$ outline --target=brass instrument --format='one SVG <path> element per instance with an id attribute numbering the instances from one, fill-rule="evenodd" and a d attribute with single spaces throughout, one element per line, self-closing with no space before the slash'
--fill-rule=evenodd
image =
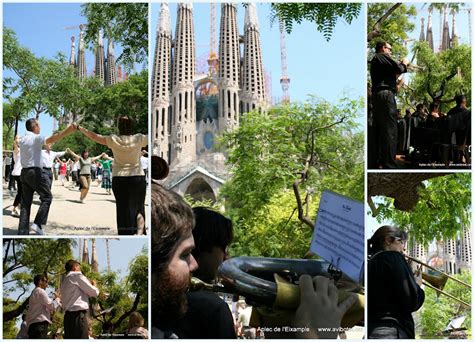
<path id="1" fill-rule="evenodd" d="M 425 67 L 416 65 L 416 64 L 409 63 L 407 66 L 407 71 L 410 72 L 425 71 Z"/>
<path id="2" fill-rule="evenodd" d="M 321 275 L 331 278 L 333 274 L 329 273 L 330 264 L 321 260 L 282 259 L 270 258 L 237 257 L 226 260 L 219 268 L 218 274 L 220 279 L 220 284 L 214 285 L 204 283 L 197 279 L 192 280 L 191 289 L 204 288 L 216 292 L 230 293 L 242 295 L 250 305 L 274 309 L 295 311 L 300 303 L 300 292 L 298 283 L 300 275 L 307 274 L 314 276 Z M 336 284 L 339 291 L 339 302 L 343 301 L 351 292 L 357 294 L 357 300 L 342 319 L 342 327 L 350 327 L 363 324 L 364 312 L 364 289 L 348 277 L 343 274 Z"/>
<path id="3" fill-rule="evenodd" d="M 471 285 L 464 282 L 423 262 L 417 259 L 407 255 L 404 256 L 409 260 L 419 264 L 437 272 L 440 275 L 432 275 L 426 272 L 422 272 L 423 285 L 435 290 L 438 295 L 442 294 L 458 302 L 467 308 L 471 308 L 471 305 L 463 301 L 444 291 L 443 290 L 446 283 L 448 279 L 451 279 L 470 289 L 471 289 Z"/>

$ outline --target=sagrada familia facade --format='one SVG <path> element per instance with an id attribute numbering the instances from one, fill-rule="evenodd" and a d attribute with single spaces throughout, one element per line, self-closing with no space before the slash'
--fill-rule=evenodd
<path id="1" fill-rule="evenodd" d="M 95 48 L 95 55 L 94 76 L 100 79 L 104 86 L 110 86 L 115 84 L 121 80 L 122 78 L 121 68 L 119 66 L 118 71 L 119 75 L 117 75 L 117 68 L 115 60 L 114 45 L 111 39 L 108 40 L 107 58 L 105 54 L 104 43 L 102 33 L 99 34 Z M 84 40 L 84 34 L 83 27 L 81 24 L 80 28 L 78 49 L 76 55 L 76 45 L 74 36 L 71 37 L 71 47 L 69 65 L 74 68 L 76 76 L 79 80 L 83 80 L 87 77 L 86 58 L 86 48 Z M 59 124 L 69 124 L 80 119 L 73 113 L 68 113 L 60 119 Z"/>
<path id="2" fill-rule="evenodd" d="M 153 153 L 165 159 L 170 164 L 170 173 L 164 184 L 182 195 L 187 194 L 196 199 L 207 199 L 215 201 L 220 187 L 228 177 L 225 161 L 225 152 L 216 147 L 216 137 L 239 126 L 240 117 L 251 110 L 265 110 L 267 103 L 266 87 L 256 6 L 250 2 L 245 8 L 245 20 L 243 30 L 243 36 L 239 34 L 237 18 L 237 4 L 221 4 L 221 11 L 218 54 L 211 51 L 208 60 L 209 70 L 206 74 L 196 74 L 196 52 L 192 3 L 177 4 L 176 30 L 173 37 L 171 26 L 171 19 L 168 4 L 161 4 L 156 35 L 156 44 L 152 77 L 152 123 Z"/>

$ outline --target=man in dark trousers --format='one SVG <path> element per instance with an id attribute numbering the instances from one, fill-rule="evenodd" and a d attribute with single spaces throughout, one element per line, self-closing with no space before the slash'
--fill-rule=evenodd
<path id="1" fill-rule="evenodd" d="M 40 125 L 38 120 L 31 118 L 26 121 L 26 128 L 27 132 L 20 142 L 20 147 L 21 151 L 20 158 L 22 169 L 20 178 L 22 185 L 21 207 L 19 225 L 19 235 L 29 235 L 31 233 L 38 235 L 44 235 L 42 226 L 47 220 L 52 199 L 52 194 L 50 188 L 50 181 L 47 175 L 43 172 L 42 151 L 43 147 L 58 141 L 70 134 L 76 129 L 76 125 L 70 125 L 64 130 L 51 136 L 46 138 L 40 135 Z M 33 224 L 29 228 L 30 217 L 30 213 L 33 197 L 35 191 L 39 194 L 41 203 L 37 213 Z"/>
<path id="2" fill-rule="evenodd" d="M 80 263 L 74 260 L 68 260 L 65 265 L 65 269 L 67 273 L 61 285 L 61 290 L 64 312 L 64 339 L 89 339 L 89 333 L 88 314 L 89 308 L 89 298 L 99 296 L 99 290 L 95 285 L 95 281 L 89 281 L 81 272 Z"/>
<path id="3" fill-rule="evenodd" d="M 395 97 L 397 89 L 400 84 L 397 79 L 400 74 L 407 72 L 408 61 L 404 58 L 400 63 L 393 60 L 391 56 L 391 45 L 383 41 L 376 44 L 376 53 L 371 62 L 370 70 L 372 82 L 373 125 L 375 137 L 375 146 L 368 146 L 372 149 L 376 149 L 375 157 L 378 167 L 383 168 L 398 168 L 395 160 L 397 147 L 397 136 L 398 132 L 397 125 L 397 107 Z"/>

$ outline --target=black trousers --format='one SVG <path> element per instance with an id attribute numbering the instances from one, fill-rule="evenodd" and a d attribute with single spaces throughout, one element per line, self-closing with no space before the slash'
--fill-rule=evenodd
<path id="1" fill-rule="evenodd" d="M 52 199 L 52 194 L 50 188 L 50 179 L 41 168 L 28 168 L 22 169 L 21 176 L 22 190 L 21 207 L 19 225 L 19 235 L 29 235 L 30 214 L 33 197 L 35 191 L 39 194 L 41 203 L 35 218 L 34 223 L 40 226 L 46 224 Z"/>
<path id="2" fill-rule="evenodd" d="M 140 213 L 145 219 L 145 210 L 146 182 L 145 176 L 141 176 L 121 177 L 117 176 L 113 177 L 112 188 L 116 201 L 118 235 L 130 235 L 137 234 L 137 217 Z"/>
<path id="3" fill-rule="evenodd" d="M 410 337 L 408 333 L 404 329 L 394 322 L 387 321 L 385 322 L 379 322 L 372 324 L 368 327 L 368 339 L 389 339 L 387 340 L 396 339 L 412 339 L 415 337 Z"/>
<path id="4" fill-rule="evenodd" d="M 396 155 L 398 135 L 397 116 L 397 108 L 394 91 L 388 90 L 381 90 L 376 92 L 372 95 L 373 113 L 373 130 L 375 146 L 369 146 L 369 148 L 376 148 L 375 159 L 376 157 L 376 163 L 384 168 L 398 168 L 395 160 Z"/>
<path id="5" fill-rule="evenodd" d="M 88 325 L 87 310 L 83 310 L 79 311 L 66 311 L 64 318 L 64 339 L 88 339 Z"/>
<path id="6" fill-rule="evenodd" d="M 12 176 L 15 182 L 16 180 L 17 189 L 17 193 L 13 203 L 13 206 L 16 207 L 21 203 L 22 193 L 22 184 L 20 178 L 20 176 Z"/>
<path id="7" fill-rule="evenodd" d="M 30 324 L 28 328 L 28 338 L 31 339 L 47 339 L 48 329 L 49 323 L 46 321 L 42 322 L 39 322 Z"/>
<path id="8" fill-rule="evenodd" d="M 45 173 L 49 180 L 49 186 L 50 190 L 52 188 L 53 180 L 53 174 L 51 169 L 49 168 L 43 168 L 43 172 Z"/>

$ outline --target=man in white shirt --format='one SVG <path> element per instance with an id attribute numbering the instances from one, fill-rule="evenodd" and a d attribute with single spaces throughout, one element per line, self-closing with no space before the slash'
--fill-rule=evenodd
<path id="1" fill-rule="evenodd" d="M 51 189 L 53 181 L 53 176 L 52 169 L 54 165 L 56 158 L 59 158 L 63 156 L 66 152 L 66 151 L 57 152 L 53 151 L 50 150 L 51 146 L 47 146 L 47 148 L 41 151 L 42 155 L 42 162 L 43 172 L 45 172 L 47 176 L 50 181 L 49 185 L 50 189 Z M 45 221 L 44 224 L 46 223 Z"/>
<path id="2" fill-rule="evenodd" d="M 76 125 L 72 124 L 62 131 L 46 138 L 40 135 L 40 124 L 36 119 L 31 118 L 26 121 L 26 128 L 27 132 L 20 142 L 21 153 L 20 158 L 22 169 L 20 178 L 22 183 L 22 192 L 21 207 L 19 225 L 19 235 L 29 235 L 30 231 L 38 235 L 43 235 L 42 225 L 46 223 L 52 199 L 52 195 L 49 184 L 49 179 L 43 171 L 42 156 L 41 152 L 44 146 L 58 141 L 70 134 L 76 129 Z M 31 204 L 33 200 L 33 196 L 35 191 L 39 194 L 41 203 L 33 224 L 29 228 Z"/>
<path id="3" fill-rule="evenodd" d="M 65 312 L 64 319 L 64 339 L 88 339 L 88 323 L 89 297 L 97 297 L 99 294 L 99 290 L 95 285 L 95 281 L 90 281 L 80 272 L 80 263 L 74 260 L 68 260 L 65 265 L 65 268 L 67 273 L 62 283 L 61 290 L 63 304 L 63 308 Z"/>
<path id="4" fill-rule="evenodd" d="M 149 163 L 147 151 L 141 150 L 142 155 L 140 158 L 140 160 L 141 166 L 144 171 L 146 179 L 148 178 L 148 169 Z"/>
<path id="5" fill-rule="evenodd" d="M 49 298 L 45 290 L 48 284 L 47 278 L 43 275 L 36 275 L 34 279 L 35 288 L 29 298 L 28 311 L 26 315 L 26 324 L 28 328 L 28 337 L 31 339 L 47 339 L 48 327 L 51 322 L 51 314 L 61 305 L 59 298 L 56 294 L 53 300 Z"/>

